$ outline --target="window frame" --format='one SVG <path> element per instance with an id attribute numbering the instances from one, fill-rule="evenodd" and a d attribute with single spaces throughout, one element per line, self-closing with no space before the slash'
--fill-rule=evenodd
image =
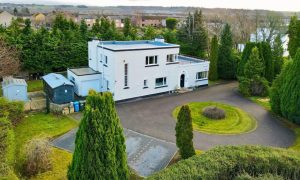
<path id="1" fill-rule="evenodd" d="M 154 55 L 152 56 L 146 56 L 145 61 L 145 66 L 157 66 L 158 64 L 158 55 Z M 151 63 L 149 62 L 152 61 Z"/>
<path id="2" fill-rule="evenodd" d="M 156 78 L 155 81 L 155 88 L 166 87 L 167 87 L 167 77 L 159 77 L 161 78 Z M 158 81 L 157 83 L 158 79 L 162 79 L 162 84 L 160 85 L 158 85 Z"/>
<path id="3" fill-rule="evenodd" d="M 128 63 L 125 63 L 124 66 L 124 88 L 128 88 Z"/>
<path id="4" fill-rule="evenodd" d="M 203 80 L 207 80 L 208 78 L 208 71 L 200 71 L 202 72 L 197 72 L 196 75 L 196 81 Z M 205 76 L 200 76 L 203 75 Z"/>

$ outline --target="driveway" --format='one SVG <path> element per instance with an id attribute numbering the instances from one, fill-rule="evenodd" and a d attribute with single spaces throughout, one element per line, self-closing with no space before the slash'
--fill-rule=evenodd
<path id="1" fill-rule="evenodd" d="M 142 176 L 146 176 L 150 175 L 155 172 L 159 171 L 166 167 L 172 158 L 175 154 L 177 150 L 176 144 L 168 142 L 155 138 L 132 131 L 133 130 L 124 129 L 124 133 L 126 137 L 126 148 L 128 163 L 131 168 L 135 170 L 138 174 Z M 75 148 L 75 140 L 77 128 L 52 141 L 52 144 L 57 147 L 73 152 Z"/>
<path id="2" fill-rule="evenodd" d="M 176 142 L 175 135 L 175 121 L 171 114 L 172 110 L 177 106 L 190 102 L 213 101 L 230 104 L 238 107 L 244 110 L 256 118 L 258 127 L 255 131 L 246 134 L 234 135 L 217 135 L 194 132 L 194 145 L 197 149 L 206 150 L 219 145 L 241 145 L 245 144 L 273 146 L 278 147 L 287 147 L 293 144 L 295 137 L 294 133 L 289 129 L 283 126 L 280 121 L 269 112 L 251 101 L 242 97 L 237 91 L 238 84 L 235 81 L 230 83 L 202 88 L 195 91 L 178 95 L 174 95 L 176 94 L 156 96 L 151 98 L 122 103 L 118 103 L 116 106 L 123 126 L 128 129 L 174 143 Z"/>

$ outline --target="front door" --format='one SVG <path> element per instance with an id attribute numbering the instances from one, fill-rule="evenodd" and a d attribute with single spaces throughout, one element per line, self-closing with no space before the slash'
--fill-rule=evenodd
<path id="1" fill-rule="evenodd" d="M 184 86 L 185 80 L 185 75 L 183 73 L 180 77 L 180 86 L 182 89 L 185 85 Z"/>

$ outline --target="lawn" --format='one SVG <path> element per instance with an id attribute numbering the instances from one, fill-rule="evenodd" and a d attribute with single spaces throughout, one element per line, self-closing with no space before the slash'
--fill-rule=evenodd
<path id="1" fill-rule="evenodd" d="M 32 81 L 27 81 L 28 88 L 27 86 L 28 93 L 29 92 L 39 91 L 43 90 L 43 84 L 42 80 L 30 80 Z"/>
<path id="2" fill-rule="evenodd" d="M 256 128 L 256 120 L 244 111 L 236 107 L 230 105 L 213 102 L 195 102 L 188 104 L 191 110 L 191 114 L 193 123 L 193 129 L 202 132 L 212 134 L 239 134 L 249 132 Z M 219 120 L 213 120 L 206 117 L 202 115 L 202 110 L 208 106 L 216 106 L 226 111 L 226 115 L 225 119 Z M 175 120 L 180 109 L 180 105 L 173 110 L 173 116 Z"/>
<path id="3" fill-rule="evenodd" d="M 271 110 L 270 101 L 271 100 L 267 97 L 262 97 L 252 96 L 254 97 L 250 97 L 250 100 L 260 105 L 266 109 L 267 110 Z"/>
<path id="4" fill-rule="evenodd" d="M 31 113 L 27 114 L 23 121 L 14 128 L 15 132 L 16 154 L 16 170 L 19 171 L 22 164 L 24 158 L 23 151 L 24 145 L 30 140 L 36 137 L 47 137 L 52 138 L 61 135 L 78 126 L 78 122 L 68 117 L 64 116 L 59 116 L 51 114 L 37 113 Z M 53 154 L 56 158 L 63 157 L 60 155 L 56 156 L 62 152 L 56 153 L 59 151 L 54 149 Z M 65 160 L 63 159 L 56 161 L 61 163 Z M 48 172 L 55 174 L 57 172 Z M 58 169 L 54 169 L 54 171 Z"/>

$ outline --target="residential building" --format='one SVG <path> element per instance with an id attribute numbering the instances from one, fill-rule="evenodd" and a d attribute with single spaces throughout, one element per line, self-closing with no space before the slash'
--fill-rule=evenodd
<path id="1" fill-rule="evenodd" d="M 6 11 L 2 11 L 1 13 L 0 11 L 0 25 L 4 26 L 2 27 L 6 27 L 10 26 L 12 20 L 17 18 L 17 17 L 11 14 Z"/>
<path id="2" fill-rule="evenodd" d="M 148 26 L 157 27 L 165 27 L 166 25 L 166 17 L 158 16 L 143 16 L 138 15 L 134 16 L 132 21 L 134 22 L 132 23 L 139 27 L 144 27 Z"/>
<path id="3" fill-rule="evenodd" d="M 112 92 L 115 100 L 117 101 L 157 94 L 162 93 L 170 93 L 182 88 L 194 88 L 200 86 L 208 85 L 208 80 L 209 62 L 204 60 L 179 55 L 180 45 L 166 43 L 161 39 L 155 39 L 157 40 L 141 41 L 105 41 L 93 40 L 88 43 L 89 64 L 89 68 L 100 73 L 100 88 L 90 86 L 93 89 L 99 89 L 100 92 L 108 91 Z M 80 81 L 83 77 L 80 79 L 75 76 L 69 76 L 69 79 L 75 82 Z M 87 84 L 91 84 L 95 85 L 97 83 L 87 83 L 85 88 L 89 88 Z M 70 69 L 67 74 L 71 74 Z"/>
<path id="4" fill-rule="evenodd" d="M 46 16 L 42 13 L 35 13 L 32 17 L 31 22 L 32 20 L 32 25 L 33 23 L 34 27 L 38 28 L 42 26 L 46 25 Z"/>

